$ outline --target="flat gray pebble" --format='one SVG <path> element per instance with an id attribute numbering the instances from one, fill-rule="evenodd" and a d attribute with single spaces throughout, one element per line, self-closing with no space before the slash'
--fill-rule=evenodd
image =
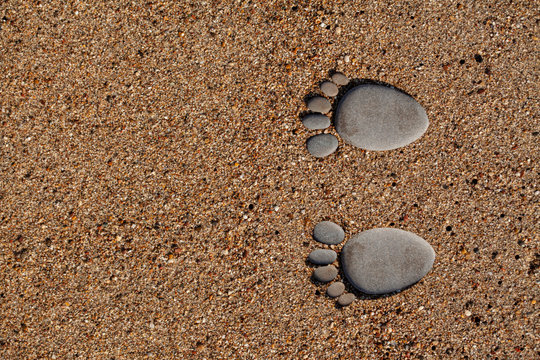
<path id="1" fill-rule="evenodd" d="M 320 114 L 307 114 L 302 120 L 303 125 L 307 128 L 313 130 L 320 130 L 328 128 L 331 124 L 331 122 L 327 115 Z"/>
<path id="2" fill-rule="evenodd" d="M 320 87 L 321 90 L 326 96 L 333 97 L 337 95 L 339 91 L 337 86 L 333 83 L 329 81 L 326 81 L 322 83 Z"/>
<path id="3" fill-rule="evenodd" d="M 341 253 L 341 258 L 344 274 L 354 287 L 367 294 L 384 294 L 400 290 L 414 284 L 429 272 L 432 267 L 435 257 L 435 253 L 432 247 L 422 238 L 410 232 L 392 228 L 378 228 L 362 232 L 348 240 Z"/>
<path id="4" fill-rule="evenodd" d="M 393 88 L 381 85 L 365 84 L 356 87 L 348 91 L 340 101 L 336 110 L 335 123 L 336 130 L 346 143 L 368 150 L 392 150 L 409 144 L 421 137 L 427 129 L 429 124 L 426 112 L 420 104 L 413 98 Z"/>
<path id="5" fill-rule="evenodd" d="M 319 134 L 309 138 L 306 143 L 307 149 L 310 154 L 318 158 L 325 157 L 333 153 L 337 149 L 338 145 L 338 140 L 334 135 L 330 134 Z"/>
<path id="6" fill-rule="evenodd" d="M 332 284 L 327 288 L 327 295 L 333 298 L 340 296 L 344 291 L 345 289 L 345 285 L 341 282 L 336 282 Z"/>
<path id="7" fill-rule="evenodd" d="M 314 226 L 313 236 L 316 241 L 329 245 L 333 245 L 341 243 L 344 239 L 345 235 L 344 230 L 338 225 L 330 221 L 323 221 Z"/>
<path id="8" fill-rule="evenodd" d="M 317 249 L 312 251 L 308 257 L 308 260 L 312 263 L 318 265 L 325 265 L 333 263 L 337 258 L 337 254 L 335 251 L 327 249 Z"/>
<path id="9" fill-rule="evenodd" d="M 333 280 L 337 275 L 338 271 L 336 267 L 332 265 L 328 265 L 326 266 L 320 267 L 316 269 L 315 270 L 313 274 L 314 279 L 320 282 L 329 282 Z"/>
<path id="10" fill-rule="evenodd" d="M 351 304 L 356 298 L 354 294 L 350 293 L 345 293 L 347 294 L 341 294 L 343 295 L 339 296 L 338 301 L 337 301 L 340 306 L 347 306 Z"/>
<path id="11" fill-rule="evenodd" d="M 342 86 L 346 85 L 349 83 L 349 79 L 343 74 L 338 72 L 339 73 L 336 73 L 331 76 L 331 80 L 336 84 Z"/>
<path id="12" fill-rule="evenodd" d="M 307 105 L 308 109 L 314 112 L 325 113 L 329 112 L 331 109 L 331 104 L 328 99 L 327 99 L 323 97 L 317 96 L 312 98 L 307 101 Z"/>

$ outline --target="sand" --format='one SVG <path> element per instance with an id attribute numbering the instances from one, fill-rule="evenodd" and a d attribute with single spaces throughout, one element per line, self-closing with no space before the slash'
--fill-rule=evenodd
<path id="1" fill-rule="evenodd" d="M 539 356 L 538 335 L 539 200 L 538 15 L 534 2 L 376 2 L 326 1 L 120 2 L 6 1 L 0 7 L 0 359 L 380 359 L 531 359 Z M 413 232 L 430 242 L 437 254 L 433 269 L 418 284 L 396 295 L 373 299 L 362 297 L 341 310 L 311 278 L 313 268 L 305 260 L 317 243 L 310 237 L 315 223 L 331 219 L 345 229 L 346 237 L 374 227 L 394 227 Z M 353 78 L 387 82 L 411 94 L 426 110 L 431 124 L 421 139 L 401 149 L 384 152 L 363 151 L 341 142 L 336 153 L 319 160 L 306 153 L 305 140 L 316 133 L 302 126 L 306 96 L 317 93 L 321 81 L 327 80 L 334 70 Z"/>

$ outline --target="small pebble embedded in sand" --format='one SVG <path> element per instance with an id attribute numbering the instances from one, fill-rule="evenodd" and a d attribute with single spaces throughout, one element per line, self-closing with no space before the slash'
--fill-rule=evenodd
<path id="1" fill-rule="evenodd" d="M 345 234 L 343 229 L 338 225 L 330 221 L 322 221 L 316 225 L 313 232 L 313 236 L 315 240 L 324 244 L 331 245 L 339 244 L 344 240 Z"/>
<path id="2" fill-rule="evenodd" d="M 303 125 L 307 128 L 311 130 L 322 130 L 328 128 L 331 124 L 331 122 L 327 115 L 320 114 L 307 114 L 302 120 Z"/>
<path id="3" fill-rule="evenodd" d="M 339 91 L 337 86 L 333 83 L 329 81 L 325 81 L 320 85 L 321 90 L 326 96 L 333 97 L 337 95 Z"/>
<path id="4" fill-rule="evenodd" d="M 327 291 L 327 295 L 330 297 L 334 298 L 339 296 L 342 295 L 345 289 L 345 285 L 341 282 L 335 282 L 328 287 Z"/>
<path id="5" fill-rule="evenodd" d="M 306 144 L 308 152 L 315 157 L 320 158 L 325 157 L 333 153 L 337 149 L 338 145 L 338 140 L 334 135 L 330 134 L 320 134 L 311 137 L 307 140 Z"/>
<path id="6" fill-rule="evenodd" d="M 334 73 L 331 77 L 331 80 L 337 85 L 344 86 L 348 84 L 349 83 L 349 79 L 344 74 L 337 72 L 338 73 Z"/>
<path id="7" fill-rule="evenodd" d="M 313 274 L 314 279 L 320 282 L 329 282 L 333 280 L 337 275 L 338 271 L 336 267 L 332 265 L 328 265 L 326 266 L 320 267 L 316 269 L 315 270 Z"/>
<path id="8" fill-rule="evenodd" d="M 338 301 L 337 301 L 340 306 L 347 306 L 351 304 L 356 298 L 354 294 L 350 293 L 347 293 L 340 296 L 339 295 Z"/>
<path id="9" fill-rule="evenodd" d="M 330 111 L 331 109 L 331 103 L 326 98 L 319 96 L 317 96 L 312 98 L 307 101 L 307 105 L 308 109 L 314 112 L 322 113 L 326 113 Z"/>
<path id="10" fill-rule="evenodd" d="M 317 249 L 312 251 L 308 257 L 308 260 L 312 263 L 316 265 L 327 265 L 333 263 L 337 258 L 337 254 L 335 251 L 327 249 Z"/>

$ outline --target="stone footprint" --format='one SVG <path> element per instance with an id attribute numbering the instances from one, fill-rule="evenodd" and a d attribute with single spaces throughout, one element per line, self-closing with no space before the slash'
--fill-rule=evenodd
<path id="1" fill-rule="evenodd" d="M 421 137 L 428 128 L 428 120 L 425 110 L 414 98 L 392 86 L 370 81 L 357 81 L 358 85 L 346 90 L 342 97 L 333 102 L 337 104 L 333 115 L 335 129 L 344 142 L 363 149 L 380 151 L 396 149 L 408 145 Z M 339 86 L 343 87 L 349 84 L 349 80 L 344 74 L 336 73 L 331 76 L 331 81 L 321 82 L 320 89 L 324 96 L 317 96 L 310 98 L 307 102 L 307 107 L 311 112 L 303 117 L 302 121 L 305 127 L 311 130 L 323 130 L 329 128 L 332 122 L 330 117 L 326 115 L 330 113 L 333 106 L 330 100 L 339 94 Z M 326 157 L 338 149 L 338 139 L 334 135 L 327 133 L 320 133 L 309 138 L 306 143 L 308 152 L 318 158 Z"/>
<path id="2" fill-rule="evenodd" d="M 332 298 L 337 298 L 337 303 L 341 306 L 347 306 L 355 300 L 355 294 L 345 292 L 346 287 L 344 282 L 348 282 L 351 288 L 368 295 L 383 295 L 398 292 L 411 286 L 419 281 L 431 270 L 435 257 L 435 253 L 432 247 L 422 238 L 410 232 L 393 228 L 377 228 L 364 231 L 350 238 L 342 248 L 339 261 L 343 275 L 343 280 L 334 282 L 326 289 L 326 294 Z M 320 283 L 328 283 L 336 279 L 339 274 L 338 268 L 334 265 L 338 257 L 337 252 L 327 248 L 320 248 L 312 251 L 308 258 L 311 263 L 318 266 L 313 273 L 313 279 Z M 316 225 L 313 232 L 313 238 L 318 242 L 327 246 L 339 245 L 345 238 L 345 233 L 339 225 L 329 221 L 323 221 Z"/>

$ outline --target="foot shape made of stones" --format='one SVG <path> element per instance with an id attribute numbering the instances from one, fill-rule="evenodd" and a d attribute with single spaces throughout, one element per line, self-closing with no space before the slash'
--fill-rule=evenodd
<path id="1" fill-rule="evenodd" d="M 372 82 L 364 81 L 346 91 L 340 99 L 334 101 L 335 109 L 333 116 L 335 129 L 344 142 L 366 150 L 374 150 L 379 151 L 396 149 L 408 145 L 422 136 L 427 129 L 429 123 L 425 110 L 415 99 L 394 87 Z M 303 117 L 302 121 L 305 127 L 311 130 L 323 130 L 329 128 L 331 124 L 331 113 L 333 106 L 329 99 L 336 97 L 339 93 L 339 86 L 345 86 L 349 84 L 349 79 L 341 73 L 336 73 L 331 76 L 331 81 L 321 82 L 320 89 L 324 96 L 317 96 L 310 98 L 307 102 L 307 107 L 311 112 Z M 320 133 L 309 138 L 306 143 L 308 152 L 317 158 L 321 158 L 331 154 L 338 148 L 338 139 L 334 135 L 327 133 Z"/>
<path id="2" fill-rule="evenodd" d="M 342 248 L 339 261 L 342 272 L 343 281 L 336 281 L 327 287 L 326 293 L 329 297 L 336 298 L 339 306 L 347 306 L 355 300 L 355 294 L 345 292 L 345 281 L 352 287 L 362 293 L 372 295 L 381 295 L 398 292 L 416 283 L 424 277 L 432 268 L 435 257 L 435 253 L 432 247 L 422 238 L 410 232 L 393 228 L 376 228 L 364 231 L 350 238 Z M 336 265 L 338 258 L 336 251 L 328 248 L 318 248 L 311 252 L 308 259 L 313 265 L 320 265 L 313 271 L 313 279 L 319 283 L 328 283 L 336 279 L 340 275 Z M 345 233 L 339 225 L 329 221 L 323 221 L 316 225 L 313 232 L 314 239 L 327 247 L 334 247 L 342 242 L 345 238 Z"/>

